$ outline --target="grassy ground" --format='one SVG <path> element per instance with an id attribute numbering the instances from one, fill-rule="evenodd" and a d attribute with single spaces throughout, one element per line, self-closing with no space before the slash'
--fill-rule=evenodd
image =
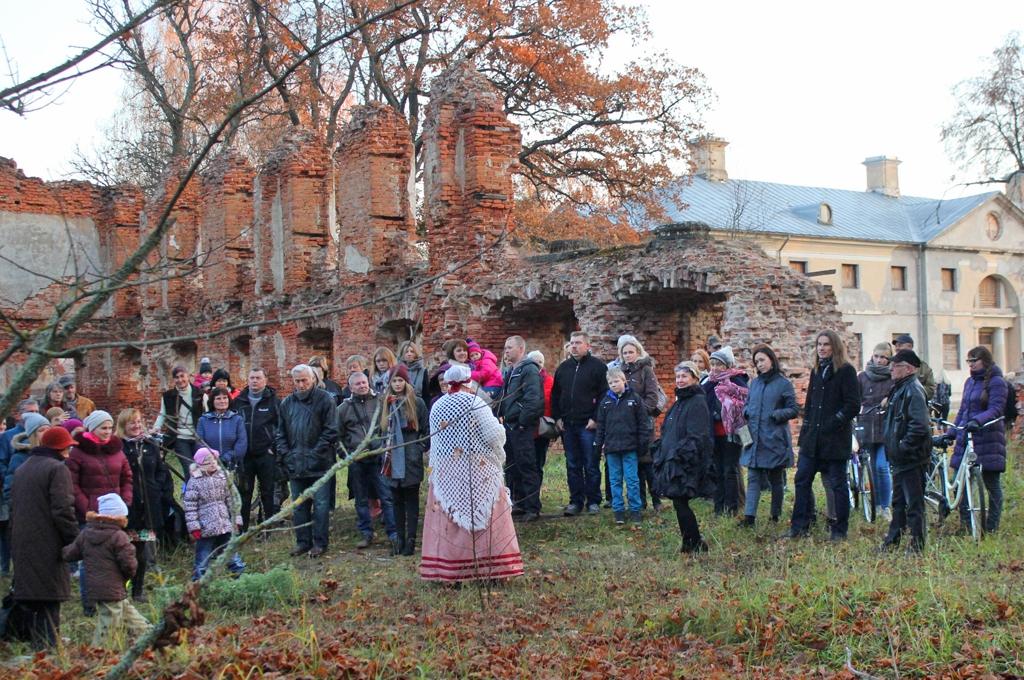
<path id="1" fill-rule="evenodd" d="M 331 549 L 324 560 L 289 559 L 290 534 L 277 532 L 244 552 L 250 572 L 266 572 L 279 563 L 291 563 L 293 569 L 230 584 L 209 595 L 207 623 L 166 655 L 149 654 L 135 666 L 140 677 L 225 678 L 318 677 L 534 677 L 538 678 L 725 677 L 854 677 L 845 664 L 876 677 L 1024 677 L 1024 632 L 1022 628 L 1024 553 L 1020 500 L 1024 487 L 1017 473 L 1004 475 L 1006 506 L 1001 532 L 980 544 L 953 535 L 957 519 L 933 534 L 922 558 L 873 554 L 885 529 L 852 518 L 849 542 L 836 546 L 827 542 L 824 528 L 812 539 L 792 543 L 776 539 L 785 527 L 760 522 L 754 531 L 737 527 L 733 519 L 713 519 L 705 502 L 694 505 L 712 551 L 698 558 L 680 555 L 678 531 L 672 512 L 647 515 L 639 527 L 615 527 L 607 510 L 602 515 L 551 519 L 519 528 L 527 575 L 504 585 L 453 589 L 419 581 L 415 558 L 390 558 L 382 544 L 356 553 L 353 511 L 349 502 L 334 512 Z M 118 654 L 83 648 L 91 636 L 92 620 L 82 618 L 77 602 L 67 604 L 62 634 L 71 640 L 52 655 L 27 658 L 20 646 L 0 646 L 0 657 L 16 657 L 0 670 L 1 677 L 92 677 L 117 662 Z M 553 454 L 545 474 L 545 511 L 555 513 L 567 500 L 562 457 Z M 186 551 L 163 559 L 163 571 L 151 578 L 153 588 L 186 580 L 192 554 Z M 155 619 L 156 603 L 140 608 Z"/>

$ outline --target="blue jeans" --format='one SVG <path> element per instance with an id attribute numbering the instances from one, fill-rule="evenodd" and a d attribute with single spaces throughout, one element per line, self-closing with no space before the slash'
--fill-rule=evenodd
<path id="1" fill-rule="evenodd" d="M 888 508 L 892 507 L 893 481 L 884 444 L 868 445 L 870 450 L 872 465 L 874 472 L 875 505 L 880 508 Z"/>
<path id="2" fill-rule="evenodd" d="M 568 484 L 570 496 L 570 503 L 582 508 L 601 502 L 601 489 L 600 454 L 596 450 L 594 444 L 596 431 L 586 429 L 585 425 L 566 425 L 562 437 L 564 445 Z"/>
<path id="3" fill-rule="evenodd" d="M 849 514 L 849 493 L 847 475 L 847 460 L 824 460 L 809 456 L 800 456 L 794 481 L 795 495 L 791 526 L 791 533 L 795 535 L 808 534 L 814 511 L 813 480 L 817 473 L 821 472 L 825 485 L 833 492 L 836 514 L 836 521 L 832 529 L 832 535 L 846 536 L 848 528 Z"/>
<path id="4" fill-rule="evenodd" d="M 362 535 L 367 538 L 374 536 L 371 513 L 369 507 L 369 492 L 371 488 L 375 489 L 381 504 L 383 518 L 386 532 L 389 538 L 393 538 L 397 536 L 392 499 L 391 490 L 381 471 L 381 460 L 376 456 L 353 463 L 349 468 L 349 474 L 353 475 L 355 502 L 357 517 L 357 528 Z"/>
<path id="5" fill-rule="evenodd" d="M 201 538 L 196 541 L 195 546 L 194 569 L 192 577 L 193 581 L 198 580 L 205 572 L 210 562 L 218 556 L 231 538 L 231 532 L 219 535 Z M 236 552 L 229 561 L 228 568 L 233 574 L 241 574 L 246 566 Z"/>
<path id="6" fill-rule="evenodd" d="M 308 548 L 315 547 L 326 550 L 329 540 L 329 523 L 330 511 L 333 504 L 331 484 L 324 484 L 316 492 L 311 500 L 306 500 L 295 508 L 292 519 L 295 530 L 297 548 Z M 301 478 L 289 481 L 291 497 L 293 501 L 316 482 L 318 478 Z"/>
<path id="7" fill-rule="evenodd" d="M 622 486 L 625 481 L 630 511 L 639 512 L 641 508 L 640 495 L 640 487 L 638 471 L 638 452 L 606 453 L 606 463 L 609 473 L 612 498 L 612 507 L 614 512 L 624 512 L 624 506 Z"/>

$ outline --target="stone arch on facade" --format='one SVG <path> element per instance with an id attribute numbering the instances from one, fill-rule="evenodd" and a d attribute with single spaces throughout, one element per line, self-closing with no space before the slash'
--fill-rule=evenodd
<path id="1" fill-rule="evenodd" d="M 526 341 L 528 350 L 540 350 L 545 358 L 545 366 L 550 373 L 564 358 L 564 346 L 572 332 L 581 327 L 573 299 L 549 288 L 543 290 L 524 290 L 524 297 L 506 296 L 497 301 L 491 310 L 493 322 L 473 337 L 484 347 L 492 351 L 501 361 L 505 340 L 512 335 L 521 335 Z"/>
<path id="2" fill-rule="evenodd" d="M 1008 370 L 1014 370 L 1022 364 L 1022 335 L 1021 312 L 1018 294 L 1011 282 L 1005 276 L 993 274 L 983 278 L 979 284 L 975 302 L 974 324 L 975 336 L 971 341 L 971 346 L 979 345 L 988 347 L 996 363 Z"/>
<path id="3" fill-rule="evenodd" d="M 704 347 L 708 336 L 719 333 L 724 320 L 727 297 L 724 293 L 711 293 L 687 287 L 680 281 L 673 281 L 679 286 L 664 286 L 659 282 L 652 282 L 649 288 L 620 295 L 617 304 L 622 308 L 619 335 L 628 334 L 636 337 L 655 361 L 655 369 L 663 388 L 671 393 L 674 366 L 682 360 L 687 360 L 695 349 Z"/>

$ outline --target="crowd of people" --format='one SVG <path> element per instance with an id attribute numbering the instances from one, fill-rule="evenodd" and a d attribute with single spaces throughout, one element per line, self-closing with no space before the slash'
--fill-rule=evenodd
<path id="1" fill-rule="evenodd" d="M 850 511 L 846 469 L 855 443 L 870 451 L 879 512 L 890 523 L 882 549 L 893 549 L 909 533 L 908 551 L 925 548 L 923 482 L 934 443 L 928 403 L 936 388 L 932 372 L 914 351 L 909 335 L 877 346 L 858 375 L 838 334 L 824 329 L 815 338 L 809 384 L 803 406 L 774 349 L 764 344 L 750 348 L 751 373 L 738 366 L 733 349 L 715 337 L 674 368 L 674 390 L 668 394 L 658 382 L 654 361 L 634 335 L 621 335 L 610 362 L 593 354 L 587 333 L 573 332 L 552 375 L 545 370 L 545 357 L 518 335 L 506 339 L 501 358 L 470 338 L 445 341 L 431 368 L 415 341 L 346 358 L 344 385 L 331 380 L 329 360 L 317 356 L 290 369 L 288 395 L 281 400 L 260 367 L 249 370 L 244 389 L 233 388 L 230 374 L 204 359 L 195 375 L 185 366 L 175 366 L 151 428 L 140 411 L 129 407 L 114 417 L 77 392 L 73 376 L 49 385 L 41 401 L 22 400 L 13 427 L 0 437 L 0 570 L 10 575 L 24 633 L 39 647 L 57 640 L 61 602 L 70 598 L 70 577 L 77 577 L 83 612 L 98 617 L 94 644 L 102 644 L 114 629 L 137 634 L 146 624 L 132 603 L 146 600 L 145 577 L 157 541 L 183 537 L 194 543 L 193 579 L 199 579 L 234 534 L 275 515 L 283 501 L 309 496 L 293 510 L 294 557 L 320 558 L 330 547 L 330 514 L 338 501 L 335 478 L 315 486 L 340 459 L 352 457 L 347 471 L 348 497 L 354 501 L 359 551 L 372 546 L 379 523 L 394 556 L 420 555 L 419 576 L 444 583 L 512 577 L 524 573 L 516 526 L 542 518 L 543 475 L 550 441 L 562 440 L 569 497 L 561 515 L 600 514 L 605 504 L 615 524 L 642 523 L 645 509 L 659 510 L 670 499 L 681 534 L 680 552 L 698 554 L 710 548 L 690 504 L 697 499 L 711 499 L 716 516 L 735 517 L 741 527 L 755 527 L 762 492 L 770 492 L 769 521 L 781 521 L 787 469 L 794 466 L 793 423 L 801 414 L 791 519 L 785 537 L 807 537 L 816 518 L 813 479 L 820 474 L 825 486 L 830 540 L 846 540 Z M 1004 426 L 982 426 L 1007 412 L 1012 393 L 988 350 L 979 345 L 966 354 L 970 372 L 950 438 L 955 444 L 953 466 L 958 466 L 971 433 L 990 499 L 987 531 L 999 529 L 1006 444 Z M 234 575 L 246 569 L 240 554 L 226 560 Z M 422 531 L 420 489 L 427 482 Z"/>

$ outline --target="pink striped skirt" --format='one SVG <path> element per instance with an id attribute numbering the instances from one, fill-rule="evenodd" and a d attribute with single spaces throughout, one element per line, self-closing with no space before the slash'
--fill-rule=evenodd
<path id="1" fill-rule="evenodd" d="M 524 574 L 522 560 L 507 494 L 504 490 L 499 494 L 492 512 L 489 526 L 479 531 L 471 532 L 454 523 L 436 500 L 431 486 L 428 491 L 422 537 L 422 556 L 419 569 L 421 578 L 432 581 L 453 582 L 488 579 L 505 579 Z"/>

